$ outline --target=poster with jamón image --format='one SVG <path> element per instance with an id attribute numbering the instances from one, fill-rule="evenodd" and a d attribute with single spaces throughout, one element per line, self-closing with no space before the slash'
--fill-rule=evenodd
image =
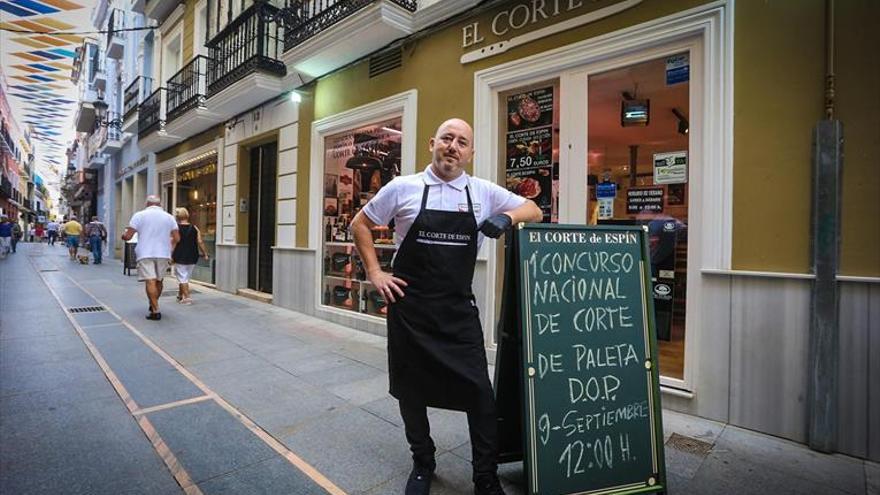
<path id="1" fill-rule="evenodd" d="M 552 160 L 552 130 L 550 126 L 511 132 L 507 133 L 507 170 L 536 167 L 544 167 L 550 165 Z"/>
<path id="2" fill-rule="evenodd" d="M 553 110 L 554 90 L 552 86 L 511 95 L 507 99 L 508 131 L 518 130 L 552 125 L 553 119 Z"/>
<path id="3" fill-rule="evenodd" d="M 516 169 L 508 169 L 506 176 L 506 186 L 508 190 L 533 201 L 540 207 L 543 213 L 543 222 L 550 222 L 553 211 L 552 193 L 553 183 L 553 165 L 539 167 L 532 167 Z"/>

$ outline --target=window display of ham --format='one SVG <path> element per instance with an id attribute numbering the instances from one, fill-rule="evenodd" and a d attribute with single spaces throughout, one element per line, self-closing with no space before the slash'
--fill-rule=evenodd
<path id="1" fill-rule="evenodd" d="M 366 279 L 362 263 L 352 241 L 349 224 L 360 209 L 385 185 L 400 174 L 401 119 L 397 118 L 363 126 L 350 131 L 327 137 L 325 141 L 323 215 L 323 230 L 322 303 L 328 307 L 383 318 L 387 315 L 387 303 Z M 390 265 L 395 249 L 392 229 L 382 226 L 374 229 L 374 241 L 380 253 L 380 264 L 384 270 L 390 271 Z"/>

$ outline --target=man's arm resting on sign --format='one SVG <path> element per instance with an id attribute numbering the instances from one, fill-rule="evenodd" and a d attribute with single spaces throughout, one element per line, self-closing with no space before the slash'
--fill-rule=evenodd
<path id="1" fill-rule="evenodd" d="M 128 228 L 127 226 L 125 231 L 121 237 L 123 241 L 127 241 L 131 240 L 136 232 L 136 230 L 129 226 Z"/>
<path id="2" fill-rule="evenodd" d="M 543 218 L 543 212 L 533 200 L 526 200 L 523 204 L 518 207 L 503 213 L 508 215 L 512 220 L 512 224 L 515 225 L 522 222 L 540 222 Z"/>
<path id="3" fill-rule="evenodd" d="M 397 297 L 404 297 L 403 288 L 408 284 L 404 281 L 381 269 L 376 253 L 372 231 L 377 225 L 360 210 L 355 217 L 350 226 L 358 252 L 363 262 L 369 280 L 380 294 L 391 302 L 395 302 Z"/>
<path id="4" fill-rule="evenodd" d="M 521 222 L 532 222 L 539 221 L 543 218 L 543 214 L 540 208 L 531 200 L 526 200 L 523 204 L 516 208 L 493 216 L 486 219 L 480 227 L 480 231 L 489 238 L 497 238 L 504 234 L 504 232 L 512 226 Z"/>

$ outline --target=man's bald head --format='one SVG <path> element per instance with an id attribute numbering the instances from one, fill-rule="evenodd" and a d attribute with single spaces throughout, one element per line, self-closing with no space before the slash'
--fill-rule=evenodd
<path id="1" fill-rule="evenodd" d="M 148 195 L 145 200 L 145 204 L 147 207 L 152 206 L 157 206 L 161 205 L 161 199 L 156 195 Z"/>
<path id="2" fill-rule="evenodd" d="M 434 136 L 435 138 L 439 137 L 446 128 L 450 126 L 456 127 L 466 131 L 470 141 L 472 141 L 473 135 L 473 130 L 469 123 L 463 119 L 457 118 L 452 118 L 443 122 L 437 129 Z"/>
<path id="3" fill-rule="evenodd" d="M 473 155 L 473 130 L 467 122 L 459 118 L 453 118 L 443 122 L 438 128 L 435 135 L 429 142 L 429 149 L 432 154 L 432 169 L 435 175 L 447 182 L 453 180 L 462 174 L 464 166 L 469 163 Z"/>

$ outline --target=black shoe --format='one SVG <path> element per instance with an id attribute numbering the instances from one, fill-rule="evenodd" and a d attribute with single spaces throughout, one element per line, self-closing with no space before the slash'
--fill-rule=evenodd
<path id="1" fill-rule="evenodd" d="M 496 473 L 491 475 L 484 475 L 477 478 L 474 483 L 475 488 L 473 493 L 476 495 L 506 495 Z"/>
<path id="2" fill-rule="evenodd" d="M 425 466 L 415 463 L 407 481 L 404 494 L 407 495 L 429 495 L 431 483 L 434 475 L 434 466 Z"/>
<path id="3" fill-rule="evenodd" d="M 153 320 L 156 321 L 161 320 L 161 313 L 159 312 L 151 312 L 150 314 L 146 315 L 145 319 L 149 320 Z"/>

